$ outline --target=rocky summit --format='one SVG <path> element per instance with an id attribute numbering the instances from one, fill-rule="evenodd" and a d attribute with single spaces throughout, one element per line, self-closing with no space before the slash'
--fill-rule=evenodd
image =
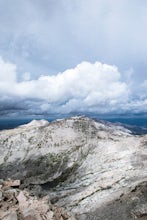
<path id="1" fill-rule="evenodd" d="M 128 130 L 123 127 L 100 121 L 95 121 L 85 117 L 73 117 L 68 119 L 58 120 L 50 123 L 44 120 L 36 121 L 35 120 L 30 123 L 11 130 L 5 130 L 0 132 L 0 178 L 4 180 L 10 178 L 21 181 L 20 190 L 26 190 L 32 195 L 39 200 L 45 196 L 48 196 L 50 201 L 54 206 L 63 208 L 72 216 L 76 219 L 83 220 L 130 220 L 134 219 L 147 220 L 147 135 L 138 136 L 133 134 Z M 40 217 L 40 219 L 52 219 L 49 217 Z M 67 218 L 62 217 L 63 220 Z"/>

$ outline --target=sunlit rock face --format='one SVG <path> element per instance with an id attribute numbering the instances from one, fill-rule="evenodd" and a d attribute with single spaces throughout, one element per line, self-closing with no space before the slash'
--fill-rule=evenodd
<path id="1" fill-rule="evenodd" d="M 24 185 L 34 192 L 39 195 L 49 195 L 52 202 L 61 207 L 63 207 L 76 216 L 77 219 L 118 219 L 121 212 L 123 220 L 136 218 L 141 219 L 147 216 L 147 211 L 139 215 L 137 209 L 143 210 L 147 201 L 145 194 L 146 190 L 147 172 L 147 135 L 141 136 L 133 136 L 130 131 L 122 127 L 100 121 L 98 122 L 85 117 L 73 117 L 68 119 L 59 120 L 50 123 L 44 120 L 38 121 L 33 121 L 25 126 L 21 126 L 15 129 L 2 131 L 0 133 L 0 178 L 4 179 L 10 177 L 14 179 L 20 179 Z M 139 193 L 142 186 L 142 194 Z"/>

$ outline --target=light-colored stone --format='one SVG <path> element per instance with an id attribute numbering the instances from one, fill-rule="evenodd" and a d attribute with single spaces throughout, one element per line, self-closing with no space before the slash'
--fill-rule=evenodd
<path id="1" fill-rule="evenodd" d="M 4 182 L 4 186 L 7 187 L 15 187 L 13 186 L 17 187 L 20 186 L 20 180 L 16 180 L 8 179 L 8 180 Z"/>
<path id="2" fill-rule="evenodd" d="M 46 213 L 46 218 L 50 220 L 54 220 L 53 215 L 54 217 L 54 212 L 52 211 L 50 211 Z"/>
<path id="3" fill-rule="evenodd" d="M 25 209 L 22 213 L 24 220 L 42 220 L 41 216 L 39 214 L 36 210 L 28 208 L 29 209 Z"/>
<path id="4" fill-rule="evenodd" d="M 147 135 L 137 136 L 133 135 L 126 129 L 120 126 L 116 126 L 110 123 L 97 122 L 91 119 L 84 117 L 74 117 L 67 119 L 61 120 L 50 123 L 42 122 L 32 122 L 31 124 L 14 129 L 0 132 L 0 164 L 3 169 L 0 170 L 0 178 L 7 177 L 14 177 L 22 180 L 25 185 L 40 185 L 44 193 L 49 194 L 50 199 L 59 207 L 65 207 L 69 212 L 74 214 L 79 213 L 92 212 L 99 207 L 118 197 L 133 186 L 137 185 L 139 182 L 146 181 L 147 173 Z M 38 189 L 37 191 L 34 186 L 34 192 L 38 194 Z M 17 170 L 15 168 L 17 164 Z"/>
<path id="5" fill-rule="evenodd" d="M 2 218 L 8 214 L 8 212 L 6 211 L 2 211 L 4 210 L 0 209 L 0 219 L 4 219 Z"/>
<path id="6" fill-rule="evenodd" d="M 2 199 L 3 194 L 1 190 L 0 191 L 0 202 Z"/>
<path id="7" fill-rule="evenodd" d="M 4 182 L 4 180 L 2 179 L 0 179 L 0 185 L 2 186 Z"/>
<path id="8" fill-rule="evenodd" d="M 17 199 L 19 203 L 19 208 L 22 210 L 28 207 L 29 206 L 29 202 L 27 200 L 26 196 L 25 196 L 23 191 L 21 191 L 16 198 L 17 198 Z"/>
<path id="9" fill-rule="evenodd" d="M 17 216 L 16 212 L 12 211 L 14 212 L 11 212 L 6 215 L 1 219 L 3 220 L 17 220 L 18 219 Z"/>
<path id="10" fill-rule="evenodd" d="M 9 195 L 15 195 L 16 197 L 17 193 L 17 190 L 12 188 L 9 189 L 4 192 L 11 194 Z"/>

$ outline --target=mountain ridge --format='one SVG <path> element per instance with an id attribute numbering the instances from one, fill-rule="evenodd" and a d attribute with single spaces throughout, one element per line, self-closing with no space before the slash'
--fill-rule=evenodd
<path id="1" fill-rule="evenodd" d="M 52 202 L 57 205 L 65 208 L 79 219 L 92 219 L 93 213 L 108 203 L 119 198 L 123 194 L 129 193 L 133 188 L 147 180 L 147 162 L 146 158 L 147 154 L 147 135 L 138 136 L 131 134 L 129 130 L 122 127 L 101 122 L 97 122 L 92 119 L 83 116 L 79 116 L 51 122 L 39 121 L 11 130 L 0 131 L 0 178 L 4 178 L 12 177 L 15 179 L 20 179 L 23 183 L 23 185 L 36 194 L 40 195 L 44 195 L 48 194 Z M 128 214 L 128 219 L 132 219 L 131 214 Z M 96 215 L 94 219 L 99 219 Z M 105 220 L 106 217 L 100 218 Z"/>

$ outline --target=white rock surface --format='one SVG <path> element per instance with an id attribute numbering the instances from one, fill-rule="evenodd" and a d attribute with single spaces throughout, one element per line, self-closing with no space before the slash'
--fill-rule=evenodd
<path id="1" fill-rule="evenodd" d="M 39 184 L 41 192 L 48 193 L 50 197 L 58 206 L 65 207 L 69 211 L 80 216 L 84 213 L 89 213 L 94 211 L 108 202 L 118 197 L 140 182 L 147 180 L 147 135 L 141 136 L 137 136 L 131 135 L 131 132 L 121 126 L 117 126 L 100 122 L 96 122 L 88 118 L 82 117 L 75 117 L 67 119 L 59 120 L 51 123 L 44 121 L 34 121 L 24 126 L 15 129 L 0 132 L 0 178 L 11 177 L 21 179 L 26 184 Z"/>

